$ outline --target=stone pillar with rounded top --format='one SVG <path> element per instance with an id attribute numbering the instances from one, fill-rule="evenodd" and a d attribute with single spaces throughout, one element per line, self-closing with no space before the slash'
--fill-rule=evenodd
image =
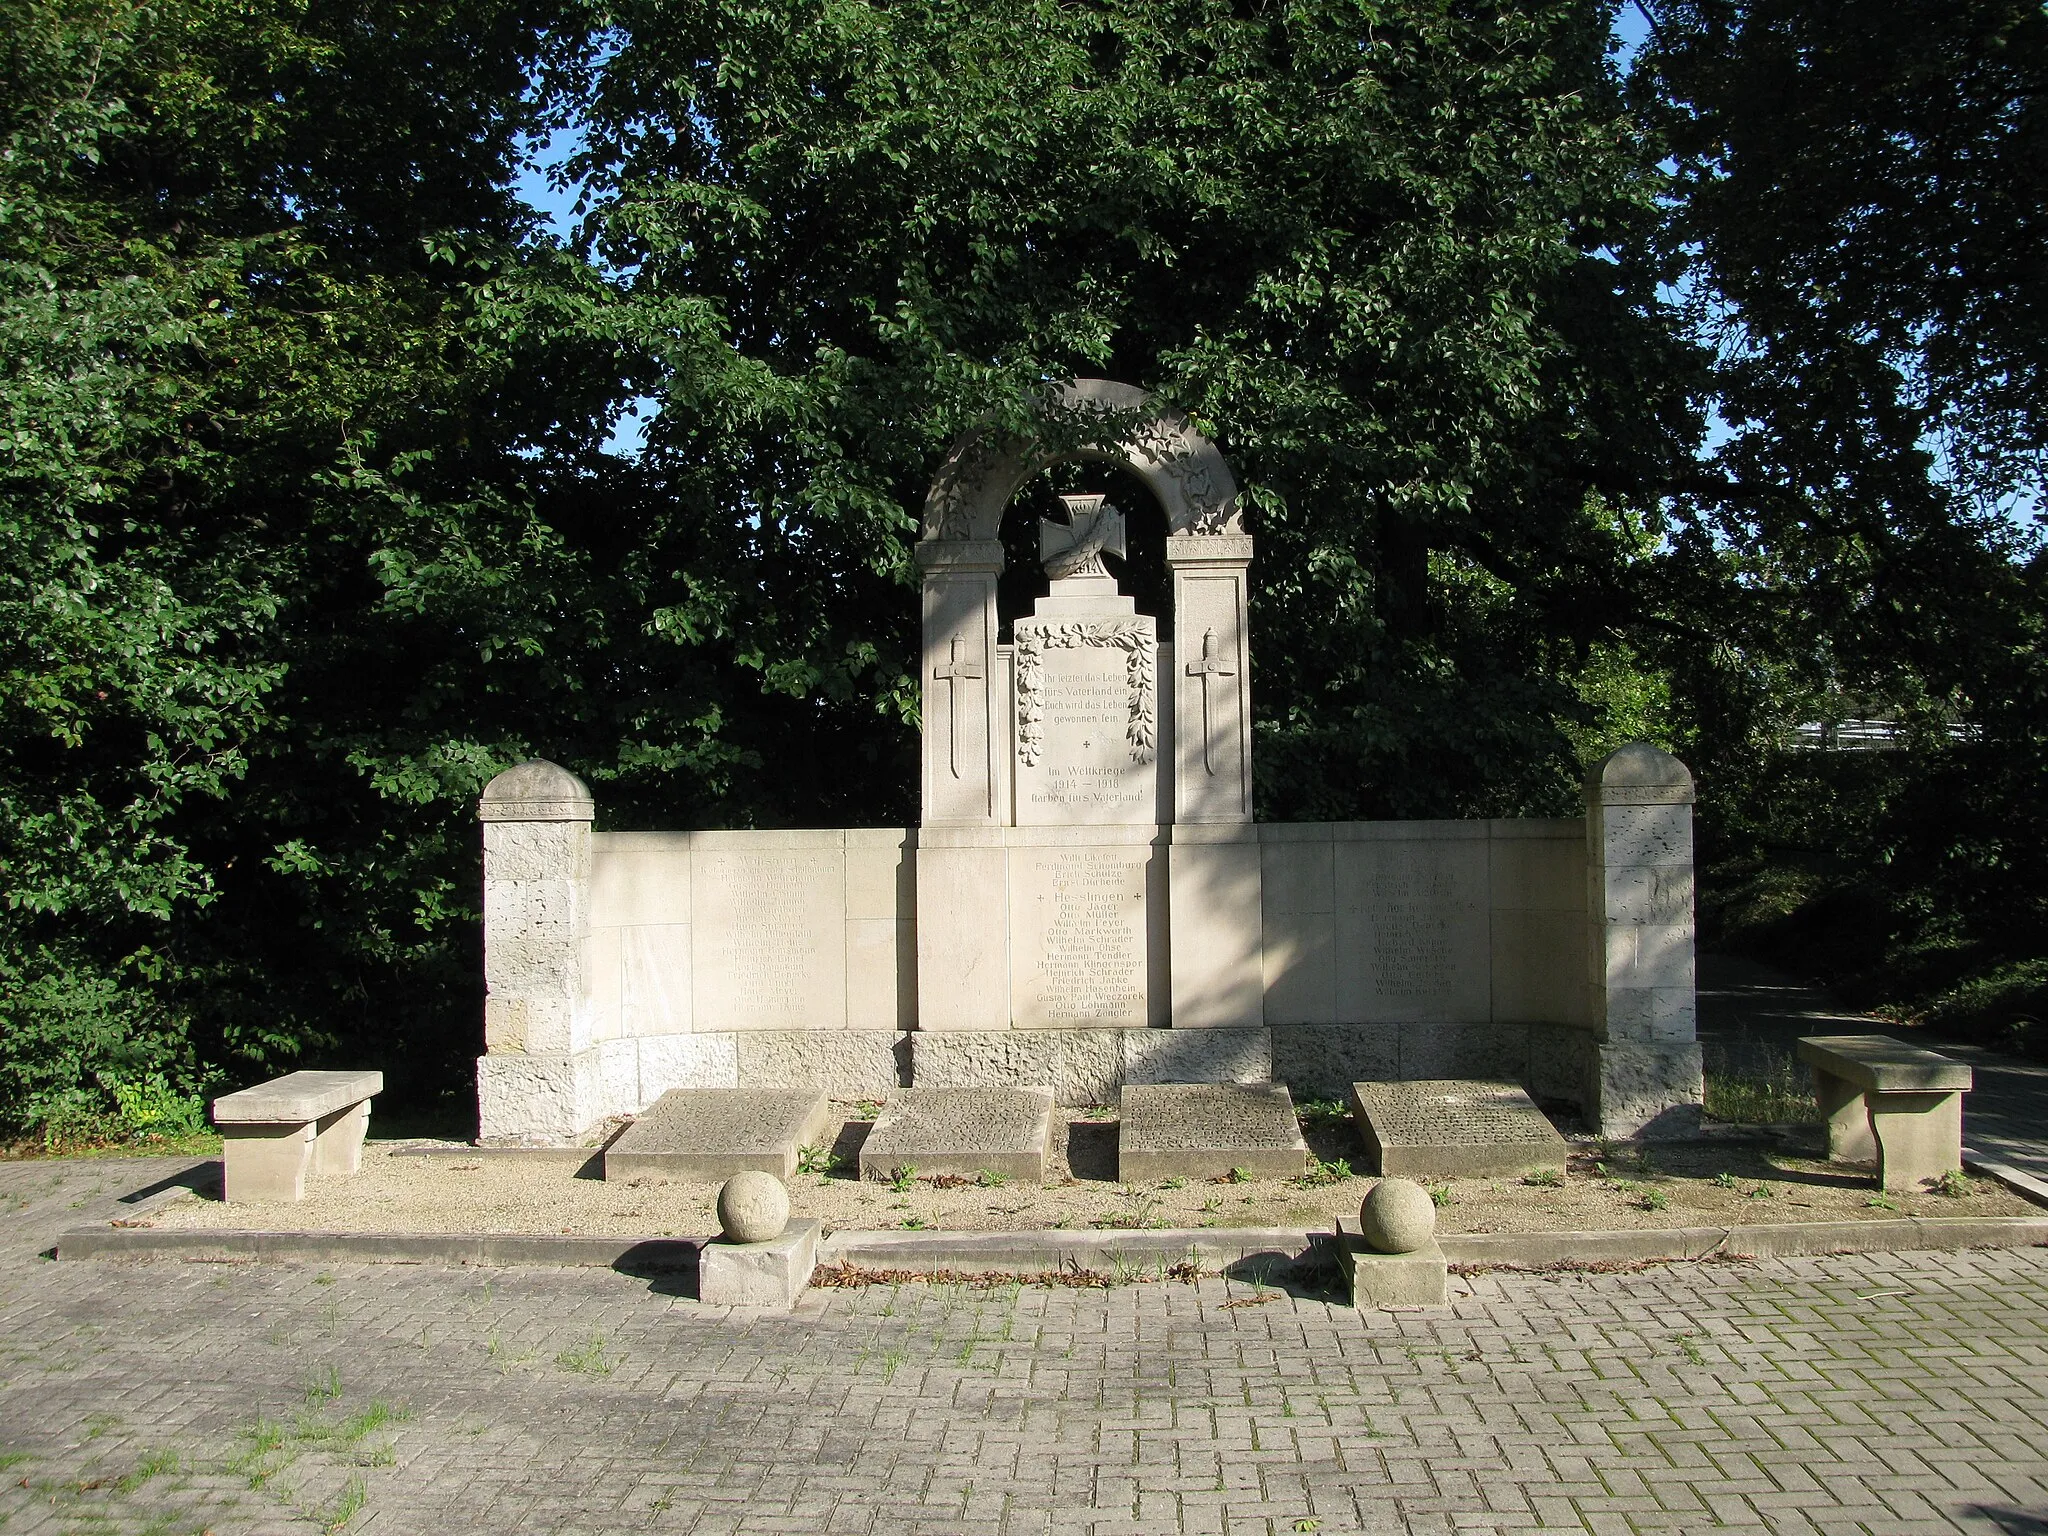
<path id="1" fill-rule="evenodd" d="M 1601 1134 L 1611 1136 L 1683 1135 L 1697 1129 L 1704 1083 L 1696 1027 L 1692 807 L 1695 797 L 1691 774 L 1680 760 L 1646 743 L 1630 743 L 1590 769 L 1585 784 L 1589 895 L 1591 1022 L 1594 1042 L 1585 1107 Z"/>
<path id="2" fill-rule="evenodd" d="M 1175 690 L 1174 824 L 1169 859 L 1173 1016 L 1175 1027 L 1254 1027 L 1264 1024 L 1261 857 L 1252 804 L 1247 576 L 1254 544 L 1250 535 L 1180 533 L 1167 539 L 1176 621 L 1173 686 Z"/>
<path id="3" fill-rule="evenodd" d="M 587 978 L 594 800 L 580 778 L 554 763 L 535 759 L 507 769 L 489 782 L 480 805 L 484 844 L 485 1054 L 478 1062 L 479 1140 L 489 1142 L 572 1143 L 610 1112 L 593 1041 Z"/>

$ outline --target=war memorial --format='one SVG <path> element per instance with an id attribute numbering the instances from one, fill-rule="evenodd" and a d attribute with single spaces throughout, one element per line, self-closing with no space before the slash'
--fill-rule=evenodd
<path id="1" fill-rule="evenodd" d="M 503 772 L 483 795 L 488 1049 L 476 1068 L 483 1143 L 569 1144 L 679 1088 L 796 1092 L 846 1098 L 952 1090 L 1033 1089 L 1060 1104 L 1110 1103 L 1144 1085 L 1265 1084 L 1341 1099 L 1355 1083 L 1507 1082 L 1615 1137 L 1681 1133 L 1697 1123 L 1702 1071 L 1695 1031 L 1690 774 L 1651 746 L 1624 747 L 1589 773 L 1582 819 L 1283 823 L 1255 819 L 1247 573 L 1256 555 L 1230 468 L 1216 446 L 1124 384 L 1084 379 L 1058 401 L 1062 447 L 970 434 L 938 469 L 922 515 L 922 818 L 914 828 L 593 832 L 594 798 L 567 770 L 535 760 Z M 1067 519 L 1039 530 L 1049 591 L 1004 639 L 997 601 L 1003 514 L 1023 483 L 1063 457 L 1127 469 L 1164 511 L 1172 630 L 1137 608 L 1110 568 L 1127 541 L 1124 513 L 1099 496 L 1066 497 Z M 1485 1114 L 1468 1104 L 1459 1113 L 1483 1137 Z"/>

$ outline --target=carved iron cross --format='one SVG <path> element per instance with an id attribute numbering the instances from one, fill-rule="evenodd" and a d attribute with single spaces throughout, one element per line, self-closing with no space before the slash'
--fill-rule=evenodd
<path id="1" fill-rule="evenodd" d="M 962 656 L 963 641 L 959 635 L 951 637 L 949 660 L 933 667 L 934 680 L 944 682 L 948 685 L 949 761 L 954 778 L 961 777 L 958 761 L 958 706 L 960 699 L 958 683 L 963 680 L 980 680 L 984 675 L 982 664 L 978 659 Z"/>
<path id="2" fill-rule="evenodd" d="M 1218 655 L 1214 628 L 1204 631 L 1201 657 L 1186 664 L 1186 674 L 1200 678 L 1205 769 L 1213 776 L 1216 772 L 1213 762 L 1213 734 L 1211 718 L 1210 678 L 1235 676 L 1235 668 Z"/>
<path id="3" fill-rule="evenodd" d="M 1057 580 L 1072 576 L 1108 576 L 1100 560 L 1104 552 L 1122 558 L 1126 555 L 1126 527 L 1124 515 L 1101 495 L 1061 495 L 1069 518 L 1066 524 L 1040 519 L 1040 562 L 1049 578 Z"/>

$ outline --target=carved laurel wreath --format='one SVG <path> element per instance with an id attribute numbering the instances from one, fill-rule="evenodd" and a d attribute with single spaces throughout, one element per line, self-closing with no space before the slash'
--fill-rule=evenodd
<path id="1" fill-rule="evenodd" d="M 1043 751 L 1044 707 L 1043 651 L 1050 648 L 1115 647 L 1125 652 L 1128 699 L 1126 737 L 1132 762 L 1143 766 L 1154 762 L 1156 749 L 1156 719 L 1152 638 L 1148 627 L 1132 621 L 1076 621 L 1018 624 L 1015 631 L 1016 710 L 1019 757 L 1025 766 L 1036 766 Z"/>

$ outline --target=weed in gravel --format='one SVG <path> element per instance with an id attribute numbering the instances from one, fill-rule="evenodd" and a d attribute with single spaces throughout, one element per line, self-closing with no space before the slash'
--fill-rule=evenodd
<path id="1" fill-rule="evenodd" d="M 1717 1187 L 1727 1190 L 1733 1190 L 1739 1186 L 1739 1182 L 1734 1174 L 1728 1171 L 1722 1171 L 1714 1178 L 1713 1182 Z"/>
<path id="2" fill-rule="evenodd" d="M 1639 1209 L 1652 1212 L 1665 1210 L 1669 1204 L 1669 1198 L 1665 1192 L 1653 1188 L 1641 1192 L 1637 1202 Z"/>
<path id="3" fill-rule="evenodd" d="M 1328 1186 L 1352 1177 L 1352 1170 L 1347 1159 L 1341 1158 L 1326 1162 L 1316 1158 L 1311 1153 L 1309 1169 L 1292 1182 L 1297 1188 L 1308 1189 Z"/>
<path id="4" fill-rule="evenodd" d="M 1433 1205 L 1440 1208 L 1453 1204 L 1454 1198 L 1451 1187 L 1445 1183 L 1428 1186 L 1428 1192 Z"/>
<path id="5" fill-rule="evenodd" d="M 1878 1193 L 1867 1199 L 1865 1203 L 1868 1208 L 1889 1211 L 1896 1211 L 1900 1209 L 1898 1203 L 1883 1193 Z"/>
<path id="6" fill-rule="evenodd" d="M 1947 1198 L 1966 1198 L 1973 1192 L 1971 1179 L 1960 1169 L 1950 1169 L 1930 1184 L 1934 1192 Z"/>
<path id="7" fill-rule="evenodd" d="M 917 1170 L 915 1165 L 905 1164 L 890 1170 L 889 1185 L 894 1192 L 905 1193 L 911 1190 L 917 1178 Z"/>
<path id="8" fill-rule="evenodd" d="M 839 1154 L 831 1147 L 804 1146 L 799 1149 L 798 1172 L 817 1176 L 823 1184 L 833 1177 L 847 1173 L 850 1166 L 848 1160 Z"/>
<path id="9" fill-rule="evenodd" d="M 1561 1188 L 1565 1182 L 1563 1171 L 1555 1168 L 1544 1168 L 1526 1175 L 1522 1181 L 1525 1185 L 1542 1188 Z"/>
<path id="10" fill-rule="evenodd" d="M 990 1169 L 981 1169 L 975 1176 L 975 1183 L 980 1187 L 990 1189 L 1003 1187 L 1010 1182 L 1010 1176 L 998 1170 Z"/>

